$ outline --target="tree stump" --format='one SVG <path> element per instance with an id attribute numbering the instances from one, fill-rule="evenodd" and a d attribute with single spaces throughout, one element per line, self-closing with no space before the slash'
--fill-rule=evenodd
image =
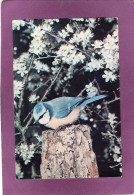
<path id="1" fill-rule="evenodd" d="M 68 178 L 94 178 L 99 177 L 97 164 L 96 161 L 96 156 L 92 148 L 92 141 L 90 135 L 90 127 L 87 125 L 72 125 L 70 126 L 65 128 L 55 133 L 51 130 L 47 130 L 42 133 L 42 162 L 40 167 L 42 180 L 43 179 Z"/>

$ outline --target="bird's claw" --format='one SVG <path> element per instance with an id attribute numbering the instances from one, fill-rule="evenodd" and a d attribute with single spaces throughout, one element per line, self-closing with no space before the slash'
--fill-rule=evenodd
<path id="1" fill-rule="evenodd" d="M 66 126 L 60 126 L 62 127 L 57 127 L 59 128 L 55 129 L 53 135 L 56 133 L 57 135 L 57 132 L 64 128 Z"/>

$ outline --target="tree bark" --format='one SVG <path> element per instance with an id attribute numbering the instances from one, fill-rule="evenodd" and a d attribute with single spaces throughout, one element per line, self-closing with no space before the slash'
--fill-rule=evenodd
<path id="1" fill-rule="evenodd" d="M 98 169 L 96 161 L 96 156 L 92 148 L 92 141 L 90 135 L 90 127 L 87 125 L 72 125 L 61 130 L 56 133 L 53 132 L 55 131 L 50 130 L 44 131 L 42 134 L 42 162 L 40 167 L 42 180 L 43 179 L 66 178 L 94 178 L 99 177 Z"/>

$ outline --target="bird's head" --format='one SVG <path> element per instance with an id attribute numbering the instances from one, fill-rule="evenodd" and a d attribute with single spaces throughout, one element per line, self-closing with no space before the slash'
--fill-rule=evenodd
<path id="1" fill-rule="evenodd" d="M 34 124 L 35 123 L 38 122 L 43 125 L 47 124 L 50 120 L 50 114 L 49 110 L 45 105 L 44 103 L 39 103 L 35 105 L 33 112 L 33 116 L 35 120 Z"/>

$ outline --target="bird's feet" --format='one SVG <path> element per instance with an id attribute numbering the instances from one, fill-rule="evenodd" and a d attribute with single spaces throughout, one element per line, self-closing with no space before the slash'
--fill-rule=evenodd
<path id="1" fill-rule="evenodd" d="M 61 126 L 56 129 L 54 131 L 53 136 L 56 132 L 57 135 L 57 132 L 65 128 L 67 126 Z"/>

